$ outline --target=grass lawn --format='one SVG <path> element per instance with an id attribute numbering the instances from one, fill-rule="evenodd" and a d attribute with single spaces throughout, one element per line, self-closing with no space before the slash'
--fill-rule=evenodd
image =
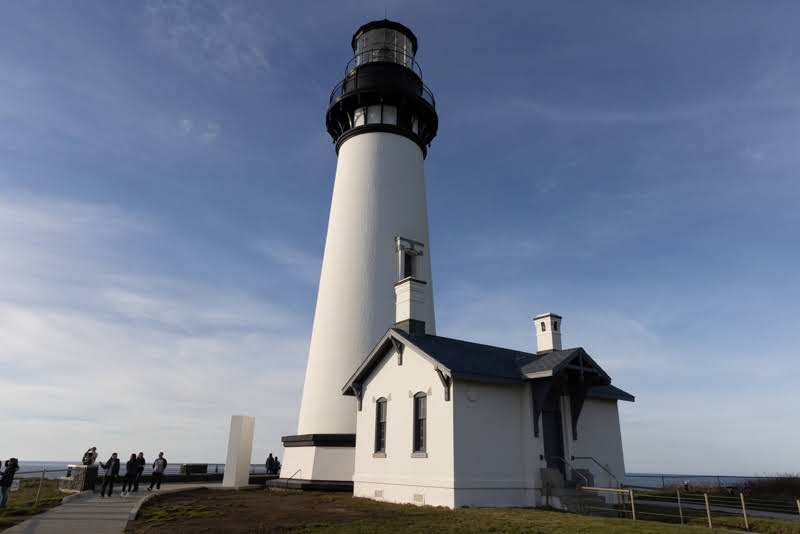
<path id="1" fill-rule="evenodd" d="M 161 495 L 145 504 L 137 520 L 129 522 L 126 533 L 133 534 L 221 532 L 232 533 L 263 533 L 280 532 L 303 533 L 396 533 L 411 534 L 432 532 L 455 533 L 545 533 L 549 534 L 634 533 L 671 534 L 708 532 L 708 528 L 675 525 L 653 522 L 583 516 L 553 511 L 525 509 L 475 508 L 452 510 L 441 508 L 391 504 L 356 498 L 344 493 L 287 492 L 265 490 L 233 491 L 200 489 L 189 492 Z"/>
<path id="2" fill-rule="evenodd" d="M 64 495 L 58 489 L 58 480 L 44 480 L 43 482 L 38 506 L 34 506 L 39 480 L 38 478 L 20 478 L 20 490 L 13 492 L 9 492 L 6 509 L 0 513 L 0 531 L 8 528 L 34 515 L 60 504 Z"/>
<path id="3" fill-rule="evenodd" d="M 750 531 L 765 534 L 800 534 L 800 522 L 772 519 L 748 517 Z M 734 530 L 738 529 L 744 531 L 744 521 L 742 517 L 736 516 L 726 516 L 716 517 L 712 517 L 712 523 L 714 527 L 728 528 Z M 707 518 L 691 518 L 690 524 L 695 525 L 705 525 L 707 528 Z"/>

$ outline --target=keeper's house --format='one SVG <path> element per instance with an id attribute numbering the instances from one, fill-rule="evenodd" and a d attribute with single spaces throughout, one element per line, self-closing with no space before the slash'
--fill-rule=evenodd
<path id="1" fill-rule="evenodd" d="M 353 495 L 394 502 L 447 506 L 539 506 L 547 503 L 559 507 L 559 495 L 574 494 L 574 484 L 617 487 L 625 472 L 617 401 L 635 401 L 633 396 L 611 385 L 611 378 L 582 347 L 561 349 L 561 316 L 550 313 L 534 317 L 539 351 L 535 354 L 424 334 L 425 282 L 408 277 L 396 284 L 397 323 L 389 329 L 344 386 L 343 394 L 357 397 L 357 416 Z"/>

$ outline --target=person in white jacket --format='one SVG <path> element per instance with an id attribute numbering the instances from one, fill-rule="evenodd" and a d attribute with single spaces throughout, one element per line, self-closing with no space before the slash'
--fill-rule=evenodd
<path id="1" fill-rule="evenodd" d="M 158 457 L 153 464 L 153 469 L 151 481 L 148 491 L 151 491 L 155 484 L 156 489 L 160 489 L 161 482 L 168 463 L 164 456 L 164 452 L 159 452 Z"/>

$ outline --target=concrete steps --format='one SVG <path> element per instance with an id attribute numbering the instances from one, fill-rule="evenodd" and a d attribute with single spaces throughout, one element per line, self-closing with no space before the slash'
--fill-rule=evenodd
<path id="1" fill-rule="evenodd" d="M 609 509 L 614 505 L 606 503 L 604 498 L 598 495 L 585 492 L 578 494 L 574 488 L 563 488 L 553 495 L 559 499 L 560 508 L 572 513 L 576 513 L 608 517 L 617 517 L 617 512 Z"/>

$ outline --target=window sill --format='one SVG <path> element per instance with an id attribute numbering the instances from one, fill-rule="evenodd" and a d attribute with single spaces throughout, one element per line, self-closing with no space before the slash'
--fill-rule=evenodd
<path id="1" fill-rule="evenodd" d="M 374 458 L 386 458 L 386 453 L 384 452 L 376 452 L 371 456 Z"/>
<path id="2" fill-rule="evenodd" d="M 411 454 L 411 458 L 427 458 L 428 456 L 426 452 L 414 452 Z"/>

